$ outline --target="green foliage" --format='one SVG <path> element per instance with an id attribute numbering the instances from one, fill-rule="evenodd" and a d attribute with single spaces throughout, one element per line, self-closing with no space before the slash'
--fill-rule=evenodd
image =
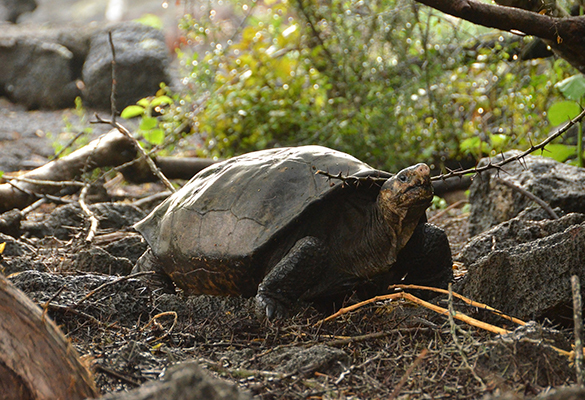
<path id="1" fill-rule="evenodd" d="M 51 140 L 51 144 L 54 150 L 55 154 L 61 157 L 71 153 L 74 150 L 88 143 L 90 135 L 93 133 L 94 129 L 91 127 L 86 109 L 83 106 L 82 99 L 79 97 L 75 97 L 75 107 L 72 113 L 79 119 L 75 123 L 66 115 L 62 117 L 65 126 L 63 132 L 58 135 L 48 132 L 47 137 Z"/>
<path id="2" fill-rule="evenodd" d="M 121 113 L 121 118 L 129 119 L 137 117 L 141 117 L 138 132 L 150 145 L 162 145 L 165 140 L 165 132 L 160 126 L 159 119 L 153 114 L 161 112 L 164 106 L 172 105 L 174 101 L 169 96 L 165 95 L 165 89 L 164 87 L 156 94 L 158 95 L 139 100 L 136 105 L 131 105 L 125 108 Z"/>
<path id="3" fill-rule="evenodd" d="M 578 101 L 582 100 L 585 96 L 585 78 L 582 74 L 578 74 L 570 77 L 560 82 L 556 85 L 560 92 L 568 99 Z"/>
<path id="4" fill-rule="evenodd" d="M 556 126 L 568 121 L 571 119 L 576 117 L 581 111 L 581 107 L 577 102 L 573 101 L 560 101 L 550 105 L 547 116 L 552 125 Z"/>
<path id="5" fill-rule="evenodd" d="M 556 126 L 566 123 L 581 113 L 582 109 L 581 103 L 585 97 L 585 76 L 578 74 L 565 79 L 559 82 L 555 85 L 564 96 L 566 98 L 571 100 L 559 101 L 555 102 L 549 107 L 547 116 L 552 125 Z M 548 156 L 558 161 L 563 162 L 577 155 L 576 161 L 570 162 L 582 168 L 584 164 L 583 159 L 583 131 L 582 122 L 577 123 L 578 130 L 577 141 L 576 145 L 555 143 L 547 146 Z"/>
<path id="6" fill-rule="evenodd" d="M 563 61 L 515 61 L 515 55 L 523 45 L 522 40 L 463 22 L 445 18 L 442 14 L 408 0 L 332 0 L 325 3 L 312 0 L 270 0 L 260 4 L 252 0 L 221 2 L 222 6 L 230 5 L 239 25 L 218 18 L 219 0 L 208 0 L 199 10 L 201 16 L 185 15 L 180 25 L 186 45 L 176 51 L 182 67 L 184 91 L 175 94 L 166 88 L 156 96 L 173 100 L 157 105 L 140 105 L 124 110 L 123 117 L 142 116 L 140 131 L 151 145 L 177 145 L 186 134 L 200 137 L 199 154 L 212 157 L 226 157 L 267 147 L 308 144 L 320 144 L 348 152 L 378 168 L 396 170 L 419 160 L 439 166 L 447 160 L 471 156 L 476 158 L 517 147 L 524 148 L 548 135 L 547 111 L 558 95 L 554 85 L 566 78 L 570 67 Z M 572 88 L 583 83 L 576 80 L 563 84 Z"/>
<path id="7" fill-rule="evenodd" d="M 433 210 L 441 210 L 446 209 L 448 205 L 446 200 L 443 198 L 438 196 L 434 196 L 432 202 L 430 209 Z"/>

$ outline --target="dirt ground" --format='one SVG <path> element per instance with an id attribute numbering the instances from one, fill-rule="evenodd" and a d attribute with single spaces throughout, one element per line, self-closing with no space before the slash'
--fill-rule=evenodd
<path id="1" fill-rule="evenodd" d="M 375 302 L 327 322 L 319 323 L 326 316 L 307 305 L 300 305 L 292 318 L 273 322 L 263 321 L 255 317 L 253 299 L 163 293 L 146 285 L 140 276 L 128 277 L 134 264 L 146 248 L 145 241 L 130 227 L 155 206 L 153 202 L 135 202 L 137 198 L 163 191 L 159 184 L 132 186 L 115 177 L 106 182 L 100 198 L 94 198 L 91 209 L 100 219 L 97 235 L 91 244 L 85 241 L 89 223 L 79 206 L 76 195 L 66 196 L 64 205 L 44 204 L 27 215 L 15 237 L 0 234 L 0 243 L 7 243 L 0 257 L 0 268 L 9 280 L 48 312 L 90 366 L 101 394 L 132 389 L 160 377 L 166 367 L 182 361 L 196 360 L 213 374 L 234 383 L 257 398 L 274 399 L 480 398 L 485 395 L 506 393 L 529 398 L 557 386 L 575 383 L 575 374 L 569 359 L 557 350 L 571 351 L 572 331 L 551 328 L 545 321 L 520 327 L 502 318 L 499 326 L 515 332 L 503 338 L 402 300 Z M 40 164 L 50 157 L 49 138 L 31 126 L 36 119 L 30 117 L 26 129 L 0 126 L 0 132 L 14 132 L 12 138 L 2 139 L 0 151 L 8 146 L 24 148 L 20 143 L 37 143 L 29 155 Z M 430 212 L 430 220 L 448 233 L 454 256 L 469 239 L 465 207 Z M 462 313 L 481 319 L 481 312 L 455 299 L 451 305 Z M 450 305 L 445 295 L 434 298 L 434 303 L 446 308 Z M 28 166 L 24 156 L 13 162 L 20 168 Z M 58 133 L 62 114 L 55 114 L 53 122 Z M 457 280 L 462 279 L 466 271 L 455 269 Z M 3 113 L 22 112 L 4 108 Z"/>
<path id="2" fill-rule="evenodd" d="M 149 287 L 138 277 L 126 279 L 135 261 L 147 246 L 130 227 L 149 210 L 135 207 L 129 200 L 93 205 L 91 209 L 100 216 L 100 230 L 91 245 L 84 242 L 88 223 L 72 196 L 72 204 L 63 206 L 45 205 L 26 216 L 19 241 L 3 235 L 0 239 L 8 244 L 0 260 L 3 271 L 15 285 L 46 309 L 83 356 L 89 359 L 101 394 L 134 388 L 150 380 L 157 379 L 167 366 L 186 360 L 196 360 L 215 375 L 233 382 L 261 399 L 340 398 L 370 399 L 379 398 L 478 398 L 487 393 L 513 392 L 530 397 L 555 386 L 573 383 L 574 373 L 567 358 L 550 349 L 551 339 L 560 348 L 570 350 L 571 332 L 542 330 L 540 325 L 530 327 L 534 340 L 515 339 L 507 346 L 493 334 L 449 319 L 424 308 L 403 301 L 377 302 L 325 323 L 318 323 L 325 316 L 308 306 L 301 306 L 293 318 L 274 322 L 261 321 L 255 316 L 252 299 L 162 293 Z M 466 241 L 466 214 L 460 209 L 454 209 L 430 218 L 447 231 L 455 253 Z M 474 315 L 476 311 L 456 302 L 459 311 Z M 448 307 L 446 297 L 438 297 L 435 303 Z M 515 329 L 512 324 L 502 319 L 500 326 Z M 154 193 L 160 188 L 156 185 L 150 185 Z"/>

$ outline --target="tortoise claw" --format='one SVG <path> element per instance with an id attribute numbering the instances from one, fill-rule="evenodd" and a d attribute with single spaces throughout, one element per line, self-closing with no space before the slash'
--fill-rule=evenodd
<path id="1" fill-rule="evenodd" d="M 256 294 L 256 312 L 259 317 L 265 317 L 270 320 L 282 318 L 286 317 L 286 313 L 284 305 L 280 302 L 274 299 L 263 294 Z"/>

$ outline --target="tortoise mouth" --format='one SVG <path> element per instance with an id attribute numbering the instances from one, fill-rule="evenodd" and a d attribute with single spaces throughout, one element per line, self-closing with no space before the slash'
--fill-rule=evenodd
<path id="1" fill-rule="evenodd" d="M 425 183 L 421 183 L 421 184 L 410 186 L 403 191 L 402 196 L 407 198 L 407 202 L 411 204 L 416 205 L 430 204 L 432 200 L 433 196 L 433 189 L 431 184 Z"/>

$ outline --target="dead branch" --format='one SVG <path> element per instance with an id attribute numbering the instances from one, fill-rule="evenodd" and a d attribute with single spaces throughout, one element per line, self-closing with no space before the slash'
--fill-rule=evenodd
<path id="1" fill-rule="evenodd" d="M 95 168 L 120 165 L 134 158 L 136 152 L 132 144 L 126 136 L 115 130 L 108 133 L 93 141 L 86 146 L 60 159 L 52 161 L 43 166 L 22 175 L 20 180 L 11 180 L 7 183 L 0 185 L 0 213 L 17 208 L 23 208 L 31 204 L 39 198 L 46 194 L 56 194 L 61 192 L 63 185 L 45 185 L 42 181 L 58 182 L 63 181 L 74 181 L 79 178 L 86 167 Z M 5 174 L 4 179 L 10 179 Z"/>
<path id="2" fill-rule="evenodd" d="M 582 300 L 580 290 L 580 284 L 578 275 L 571 276 L 571 282 L 573 298 L 574 329 L 575 335 L 575 346 L 574 350 L 575 354 L 575 365 L 577 381 L 578 385 L 583 385 L 583 342 L 582 344 L 583 335 Z"/>
<path id="3" fill-rule="evenodd" d="M 559 217 L 553 209 L 544 201 L 532 193 L 526 190 L 525 189 L 514 184 L 513 183 L 503 179 L 497 179 L 497 183 L 501 183 L 515 191 L 527 197 L 532 200 L 538 204 L 554 219 L 558 219 Z"/>
<path id="4" fill-rule="evenodd" d="M 490 306 L 470 299 L 459 294 L 455 292 L 452 292 L 452 296 L 456 297 L 472 307 L 473 307 L 489 311 L 501 317 L 519 325 L 526 325 L 526 322 L 514 317 L 506 315 L 502 312 Z M 388 290 L 397 289 L 412 289 L 433 291 L 434 292 L 449 295 L 449 291 L 444 289 L 418 285 L 411 284 L 407 285 L 401 284 L 391 285 Z"/>
<path id="5" fill-rule="evenodd" d="M 128 130 L 122 125 L 114 120 L 109 121 L 103 119 L 96 113 L 95 115 L 96 121 L 92 121 L 92 123 L 103 123 L 111 125 L 128 138 L 134 146 L 134 147 L 140 154 L 142 159 L 146 161 L 152 173 L 156 175 L 159 179 L 171 192 L 175 192 L 176 190 L 172 184 L 156 165 L 155 163 L 142 146 L 138 142 Z"/>
<path id="6" fill-rule="evenodd" d="M 422 306 L 442 315 L 448 315 L 449 311 L 442 307 L 430 303 L 416 297 L 411 294 L 402 292 L 391 294 L 378 296 L 341 309 L 335 313 L 316 323 L 318 324 L 329 321 L 349 312 L 353 311 L 367 305 L 378 301 L 403 299 Z M 455 312 L 453 317 L 462 321 L 472 326 L 498 334 L 505 334 L 510 332 L 505 329 L 480 321 L 459 312 Z"/>
<path id="7" fill-rule="evenodd" d="M 558 18 L 516 8 L 487 3 L 476 0 L 416 0 L 419 2 L 446 13 L 463 19 L 476 24 L 522 35 L 533 35 L 545 40 L 558 54 L 582 72 L 585 72 L 585 17 L 577 17 Z"/>

